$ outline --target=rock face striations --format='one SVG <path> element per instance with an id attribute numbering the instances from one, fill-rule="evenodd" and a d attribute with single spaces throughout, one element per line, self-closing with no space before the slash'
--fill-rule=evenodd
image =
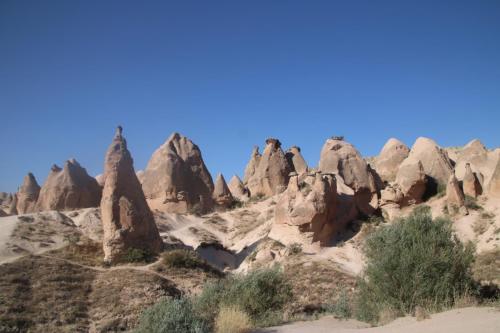
<path id="1" fill-rule="evenodd" d="M 55 165 L 52 166 L 51 171 L 41 189 L 36 206 L 36 211 L 57 210 L 69 210 L 92 207 L 97 207 L 101 198 L 101 188 L 95 179 L 87 174 L 86 171 L 76 160 L 72 159 L 67 161 L 62 169 Z"/>
<path id="2" fill-rule="evenodd" d="M 122 135 L 121 127 L 119 127 L 106 154 L 105 161 L 105 181 L 101 203 L 101 211 L 104 234 L 103 239 L 103 247 L 106 261 L 113 262 L 120 260 L 129 249 L 140 249 L 153 253 L 158 253 L 162 248 L 163 244 L 154 220 L 153 215 L 149 208 L 140 184 L 134 171 L 132 158 L 127 148 L 126 140 Z"/>
<path id="3" fill-rule="evenodd" d="M 245 171 L 245 179 L 248 177 L 246 184 L 251 196 L 264 196 L 268 197 L 283 192 L 286 188 L 288 183 L 289 175 L 293 168 L 289 163 L 281 147 L 280 140 L 273 138 L 266 139 L 266 146 L 261 157 L 259 156 L 258 149 L 254 149 L 251 159 Z"/>
<path id="4" fill-rule="evenodd" d="M 19 189 L 17 195 L 17 210 L 18 214 L 24 214 L 31 213 L 35 211 L 37 201 L 39 197 L 40 189 L 41 189 L 32 173 L 28 173 L 24 178 L 23 183 Z"/>
<path id="5" fill-rule="evenodd" d="M 213 206 L 212 194 L 214 189 L 213 180 L 204 163 L 200 149 L 188 138 L 177 133 L 173 133 L 164 144 L 155 151 L 148 163 L 143 176 L 142 187 L 151 208 L 163 211 L 177 213 L 185 213 L 195 209 L 198 211 L 205 212 L 211 210 Z"/>

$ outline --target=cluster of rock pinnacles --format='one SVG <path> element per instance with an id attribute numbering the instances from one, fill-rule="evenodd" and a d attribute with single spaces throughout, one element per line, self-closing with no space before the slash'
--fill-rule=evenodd
<path id="1" fill-rule="evenodd" d="M 106 260 L 112 262 L 118 260 L 132 247 L 156 253 L 162 249 L 163 244 L 154 220 L 152 210 L 174 213 L 203 213 L 231 207 L 235 201 L 245 202 L 254 197 L 270 197 L 278 194 L 275 210 L 275 222 L 297 227 L 302 232 L 312 233 L 312 241 L 325 246 L 334 234 L 358 217 L 371 215 L 392 207 L 402 207 L 422 202 L 440 188 L 446 188 L 446 203 L 449 211 L 466 214 L 465 197 L 470 196 L 475 198 L 486 192 L 489 196 L 500 197 L 500 150 L 489 151 L 477 140 L 473 140 L 463 148 L 452 153 L 440 147 L 430 138 L 418 138 L 411 149 L 397 139 L 390 139 L 384 146 L 380 154 L 368 163 L 352 144 L 345 141 L 343 137 L 332 137 L 326 141 L 321 151 L 318 168 L 309 168 L 298 147 L 294 146 L 283 152 L 279 139 L 269 138 L 261 155 L 257 146 L 253 150 L 242 180 L 235 174 L 227 185 L 223 174 L 218 174 L 215 183 L 204 163 L 200 149 L 189 139 L 175 132 L 153 154 L 144 171 L 135 172 L 132 158 L 121 130 L 119 126 L 106 154 L 103 174 L 93 178 L 73 159 L 67 161 L 63 168 L 53 165 L 45 183 L 40 187 L 31 172 L 26 177 L 15 195 L 2 194 L 2 200 L 9 208 L 1 214 L 23 214 L 49 210 L 69 210 L 100 206 L 104 233 L 103 244 Z"/>

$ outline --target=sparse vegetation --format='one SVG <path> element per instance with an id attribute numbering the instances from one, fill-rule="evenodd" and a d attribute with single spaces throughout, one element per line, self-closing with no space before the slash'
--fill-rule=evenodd
<path id="1" fill-rule="evenodd" d="M 291 255 L 296 255 L 302 253 L 302 245 L 299 243 L 293 243 L 289 245 L 288 246 L 288 254 Z"/>
<path id="2" fill-rule="evenodd" d="M 471 196 L 465 195 L 465 199 L 464 204 L 467 209 L 472 210 L 482 210 L 483 208 L 477 203 L 477 199 Z"/>
<path id="3" fill-rule="evenodd" d="M 488 220 L 480 218 L 479 218 L 475 220 L 472 226 L 472 228 L 474 232 L 476 235 L 477 236 L 484 234 L 487 230 L 489 226 L 488 221 Z"/>
<path id="4" fill-rule="evenodd" d="M 195 269 L 197 268 L 208 271 L 212 271 L 215 269 L 206 262 L 206 261 L 200 258 L 197 253 L 191 250 L 175 249 L 162 254 L 162 263 L 169 268 L 178 268 Z"/>
<path id="5" fill-rule="evenodd" d="M 367 258 L 367 266 L 364 272 L 364 279 L 359 280 L 359 287 L 356 304 L 356 312 L 358 319 L 369 322 L 379 322 L 384 321 L 384 311 L 398 314 L 412 314 L 417 306 L 438 309 L 452 305 L 455 299 L 474 289 L 471 268 L 473 260 L 473 247 L 469 244 L 465 247 L 452 233 L 451 222 L 443 217 L 433 220 L 428 208 L 422 207 L 417 209 L 405 219 L 398 220 L 395 224 L 381 228 L 368 238 L 365 249 L 365 254 Z"/>
<path id="6" fill-rule="evenodd" d="M 352 314 L 352 309 L 350 300 L 348 295 L 346 291 L 342 290 L 338 298 L 332 304 L 328 304 L 324 307 L 326 312 L 334 314 L 334 316 L 338 318 L 345 319 L 351 318 Z"/>
<path id="7" fill-rule="evenodd" d="M 133 263 L 146 263 L 154 261 L 154 255 L 148 251 L 143 249 L 135 248 L 129 248 L 123 256 L 121 260 L 122 262 Z"/>
<path id="8" fill-rule="evenodd" d="M 245 333 L 249 332 L 252 327 L 250 318 L 245 312 L 241 310 L 236 307 L 230 306 L 222 306 L 216 318 L 215 323 L 215 333 Z"/>

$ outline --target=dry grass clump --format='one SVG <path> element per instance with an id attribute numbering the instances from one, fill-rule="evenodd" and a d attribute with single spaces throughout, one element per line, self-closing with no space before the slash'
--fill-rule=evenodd
<path id="1" fill-rule="evenodd" d="M 484 252 L 476 256 L 476 259 L 473 265 L 473 271 L 474 277 L 477 281 L 486 282 L 490 282 L 500 284 L 500 248 L 495 249 L 490 251 Z"/>
<path id="2" fill-rule="evenodd" d="M 215 320 L 215 333 L 245 333 L 250 332 L 252 326 L 250 318 L 247 314 L 238 308 L 233 306 L 222 306 Z"/>
<path id="3" fill-rule="evenodd" d="M 476 219 L 472 226 L 472 228 L 476 236 L 478 236 L 484 234 L 488 229 L 489 225 L 488 220 L 481 218 L 477 218 L 479 219 Z"/>
<path id="4" fill-rule="evenodd" d="M 76 262 L 80 264 L 91 266 L 103 266 L 104 254 L 102 244 L 85 237 L 77 237 L 79 238 L 69 240 L 69 245 L 60 249 L 54 250 L 46 253 L 48 255 L 59 258 Z"/>

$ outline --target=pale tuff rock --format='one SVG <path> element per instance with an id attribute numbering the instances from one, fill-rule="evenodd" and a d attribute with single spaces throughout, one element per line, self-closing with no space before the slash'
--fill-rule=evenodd
<path id="1" fill-rule="evenodd" d="M 12 197 L 12 198 L 9 209 L 7 211 L 7 215 L 17 215 L 18 213 L 17 209 L 17 205 L 18 201 L 17 194 L 14 194 Z"/>
<path id="2" fill-rule="evenodd" d="M 17 210 L 18 214 L 25 214 L 34 212 L 39 195 L 41 189 L 32 173 L 28 173 L 24 178 L 23 183 L 19 189 L 17 195 Z"/>
<path id="3" fill-rule="evenodd" d="M 328 174 L 322 174 L 318 172 L 307 177 L 300 183 L 297 173 L 292 173 L 286 190 L 281 196 L 275 208 L 275 222 L 298 227 L 301 232 L 308 233 L 312 233 L 312 242 L 320 242 L 321 245 L 328 243 L 334 233 L 344 226 L 336 223 L 335 219 L 337 202 L 337 194 L 336 181 L 334 175 Z"/>
<path id="4" fill-rule="evenodd" d="M 59 210 L 71 210 L 92 207 L 97 207 L 101 198 L 101 189 L 94 177 L 88 175 L 86 171 L 75 159 L 67 160 L 62 170 L 56 165 L 52 166 L 51 171 L 41 189 L 36 206 L 36 211 Z"/>
<path id="5" fill-rule="evenodd" d="M 238 200 L 243 202 L 248 201 L 249 197 L 249 191 L 246 189 L 241 180 L 237 175 L 234 175 L 231 179 L 228 185 L 230 191 L 233 196 L 234 197 Z"/>
<path id="6" fill-rule="evenodd" d="M 254 175 L 257 168 L 259 164 L 261 158 L 261 154 L 259 152 L 259 147 L 255 145 L 252 151 L 251 157 L 245 169 L 243 181 L 244 184 L 247 184 L 250 178 Z"/>
<path id="7" fill-rule="evenodd" d="M 342 178 L 344 183 L 354 191 L 354 195 L 357 208 L 364 214 L 371 215 L 378 206 L 378 199 L 377 188 L 372 170 L 353 145 L 338 137 L 334 137 L 327 140 L 322 149 L 319 164 L 319 170 L 324 173 L 333 173 Z"/>
<path id="8" fill-rule="evenodd" d="M 500 159 L 499 159 L 488 186 L 488 195 L 489 195 L 496 198 L 500 198 Z"/>
<path id="9" fill-rule="evenodd" d="M 150 207 L 162 211 L 177 213 L 185 213 L 193 209 L 203 212 L 210 211 L 213 207 L 212 195 L 214 188 L 212 178 L 204 163 L 200 149 L 190 139 L 177 133 L 173 133 L 162 146 L 161 146 L 154 152 L 145 169 L 142 186 Z"/>
<path id="10" fill-rule="evenodd" d="M 463 180 L 466 172 L 466 164 L 469 163 L 473 173 L 475 173 L 482 187 L 485 188 L 489 181 L 494 171 L 499 155 L 493 151 L 488 151 L 480 141 L 475 139 L 459 150 L 455 168 L 455 174 L 459 180 Z"/>
<path id="11" fill-rule="evenodd" d="M 138 170 L 136 173 L 136 175 L 140 183 L 142 184 L 144 180 L 144 171 L 142 170 Z"/>
<path id="12" fill-rule="evenodd" d="M 431 178 L 431 180 L 437 184 L 447 184 L 449 178 L 452 173 L 453 169 L 450 159 L 448 157 L 446 152 L 442 149 L 432 140 L 428 138 L 419 137 L 415 142 L 411 149 L 409 156 L 403 163 L 404 165 L 407 160 L 409 164 L 418 161 L 421 161 L 425 174 Z"/>
<path id="13" fill-rule="evenodd" d="M 466 168 L 465 174 L 463 178 L 462 184 L 463 190 L 465 195 L 475 198 L 477 198 L 482 192 L 482 188 L 479 180 L 475 173 L 473 172 L 469 163 L 466 163 L 465 169 Z"/>
<path id="14" fill-rule="evenodd" d="M 2 213 L 6 214 L 3 216 L 6 216 L 8 211 L 10 210 L 11 204 L 13 199 L 13 195 L 11 193 L 1 192 L 0 193 L 0 213 L 4 212 Z"/>
<path id="15" fill-rule="evenodd" d="M 448 212 L 452 214 L 459 212 L 464 215 L 468 214 L 467 208 L 465 206 L 465 199 L 464 194 L 457 179 L 453 172 L 449 178 L 446 188 L 446 200 Z"/>
<path id="16" fill-rule="evenodd" d="M 394 181 L 396 177 L 399 167 L 404 160 L 408 157 L 410 150 L 405 144 L 394 138 L 390 138 L 386 143 L 380 153 L 379 156 L 375 158 L 374 166 L 376 171 L 383 181 L 388 182 Z"/>
<path id="17" fill-rule="evenodd" d="M 300 147 L 294 146 L 290 147 L 285 154 L 285 156 L 290 166 L 292 166 L 293 170 L 300 174 L 304 173 L 308 171 L 308 167 L 306 162 L 301 153 Z"/>
<path id="18" fill-rule="evenodd" d="M 121 127 L 119 127 L 106 154 L 105 161 L 105 183 L 101 203 L 101 212 L 104 235 L 103 236 L 103 247 L 105 255 L 105 261 L 112 262 L 118 261 L 130 249 L 141 249 L 153 253 L 158 253 L 162 248 L 163 244 L 156 226 L 153 215 L 149 208 L 140 184 L 134 171 L 132 158 L 127 148 L 126 141 L 121 132 Z"/>
<path id="19" fill-rule="evenodd" d="M 105 182 L 104 174 L 100 174 L 96 176 L 95 175 L 95 179 L 99 185 L 99 186 L 103 187 Z"/>
<path id="20" fill-rule="evenodd" d="M 215 185 L 214 187 L 213 198 L 216 205 L 223 207 L 229 207 L 232 203 L 234 200 L 230 190 L 222 174 L 219 173 L 216 179 Z"/>
<path id="21" fill-rule="evenodd" d="M 397 188 L 401 193 L 403 197 L 398 203 L 402 206 L 405 206 L 422 202 L 423 197 L 426 190 L 426 175 L 421 161 L 407 158 L 399 167 L 395 182 L 397 184 Z"/>
<path id="22" fill-rule="evenodd" d="M 292 171 L 292 167 L 289 164 L 281 147 L 281 144 L 279 140 L 272 138 L 266 139 L 266 146 L 258 164 L 256 165 L 254 174 L 248 179 L 247 188 L 249 189 L 251 196 L 257 196 L 261 195 L 266 196 L 271 196 L 283 192 L 286 188 L 289 178 L 288 174 Z"/>

